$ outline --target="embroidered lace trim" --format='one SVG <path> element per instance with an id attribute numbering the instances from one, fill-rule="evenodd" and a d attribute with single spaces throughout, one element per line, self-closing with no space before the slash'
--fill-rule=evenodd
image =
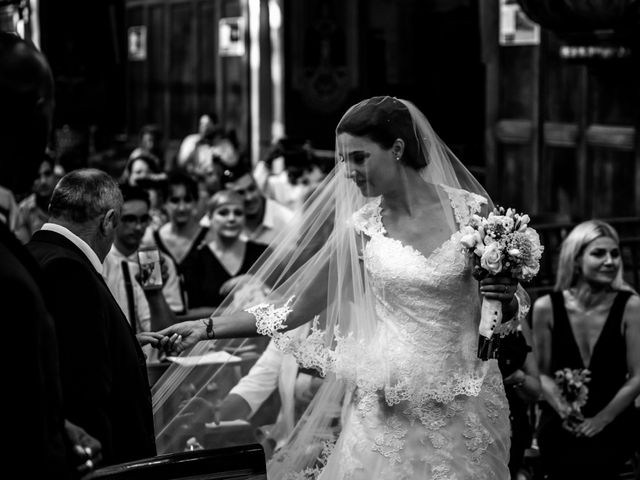
<path id="1" fill-rule="evenodd" d="M 356 233 L 362 233 L 370 237 L 379 234 L 385 234 L 386 232 L 381 219 L 381 210 L 380 206 L 382 197 L 376 197 L 375 199 L 364 205 L 361 209 L 354 213 L 353 218 L 353 223 Z"/>
<path id="2" fill-rule="evenodd" d="M 296 297 L 292 297 L 281 307 L 277 308 L 272 304 L 262 303 L 245 310 L 256 318 L 257 333 L 271 337 L 277 348 L 283 352 L 292 354 L 299 365 L 304 368 L 315 369 L 323 376 L 332 368 L 334 361 L 334 353 L 324 345 L 324 331 L 318 328 L 318 317 L 314 317 L 309 335 L 302 339 L 295 335 L 280 331 L 285 328 L 285 321 L 292 310 L 291 306 Z"/>
<path id="3" fill-rule="evenodd" d="M 447 186 L 443 186 L 443 189 L 447 192 L 457 221 L 459 226 L 467 225 L 473 215 L 479 213 L 483 205 L 487 204 L 487 199 L 481 196 L 464 190 L 452 188 Z"/>

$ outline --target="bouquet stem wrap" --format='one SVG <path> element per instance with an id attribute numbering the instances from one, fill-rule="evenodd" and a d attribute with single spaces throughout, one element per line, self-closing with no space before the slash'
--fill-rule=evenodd
<path id="1" fill-rule="evenodd" d="M 488 299 L 483 297 L 481 307 L 481 315 L 479 328 L 478 359 L 487 360 L 491 358 L 495 358 L 497 347 L 496 342 L 492 341 L 493 334 L 498 325 L 502 323 L 502 304 L 500 300 Z"/>

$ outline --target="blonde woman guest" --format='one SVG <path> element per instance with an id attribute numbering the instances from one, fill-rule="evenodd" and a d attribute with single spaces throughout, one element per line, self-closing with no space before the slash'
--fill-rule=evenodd
<path id="1" fill-rule="evenodd" d="M 640 298 L 634 290 L 622 280 L 622 264 L 618 235 L 614 228 L 602 221 L 592 220 L 577 225 L 569 234 L 562 244 L 554 293 L 538 299 L 534 304 L 533 319 L 536 353 L 539 363 L 544 399 L 538 438 L 543 466 L 551 479 L 579 478 L 618 479 L 619 471 L 633 453 L 640 430 L 637 411 L 633 407 L 634 400 L 640 392 Z M 588 399 L 582 409 L 585 419 L 574 429 L 563 427 L 563 420 L 568 414 L 568 405 L 554 383 L 554 372 L 563 368 L 591 370 L 591 379 L 588 385 Z"/>

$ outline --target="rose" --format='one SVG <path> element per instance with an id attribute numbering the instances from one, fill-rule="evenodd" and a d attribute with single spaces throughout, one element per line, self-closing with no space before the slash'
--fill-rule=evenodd
<path id="1" fill-rule="evenodd" d="M 460 240 L 463 246 L 467 248 L 472 249 L 476 247 L 477 245 L 481 245 L 483 240 L 482 239 L 480 232 L 475 230 L 471 229 L 471 232 L 464 234 Z"/>
<path id="2" fill-rule="evenodd" d="M 481 267 L 488 271 L 490 273 L 494 275 L 498 273 L 502 270 L 502 255 L 500 250 L 500 246 L 496 241 L 486 246 L 480 260 Z"/>

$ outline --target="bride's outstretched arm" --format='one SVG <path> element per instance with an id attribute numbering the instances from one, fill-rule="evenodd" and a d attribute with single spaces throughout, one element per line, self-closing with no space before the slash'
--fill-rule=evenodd
<path id="1" fill-rule="evenodd" d="M 246 311 L 238 311 L 226 315 L 204 318 L 175 324 L 157 333 L 170 337 L 177 334 L 183 339 L 178 343 L 173 345 L 172 353 L 178 353 L 200 341 L 207 340 L 258 336 L 256 318 L 253 314 Z M 326 309 L 329 265 L 325 263 L 296 297 L 290 306 L 291 310 L 284 323 L 282 331 L 290 330 L 310 321 Z"/>

